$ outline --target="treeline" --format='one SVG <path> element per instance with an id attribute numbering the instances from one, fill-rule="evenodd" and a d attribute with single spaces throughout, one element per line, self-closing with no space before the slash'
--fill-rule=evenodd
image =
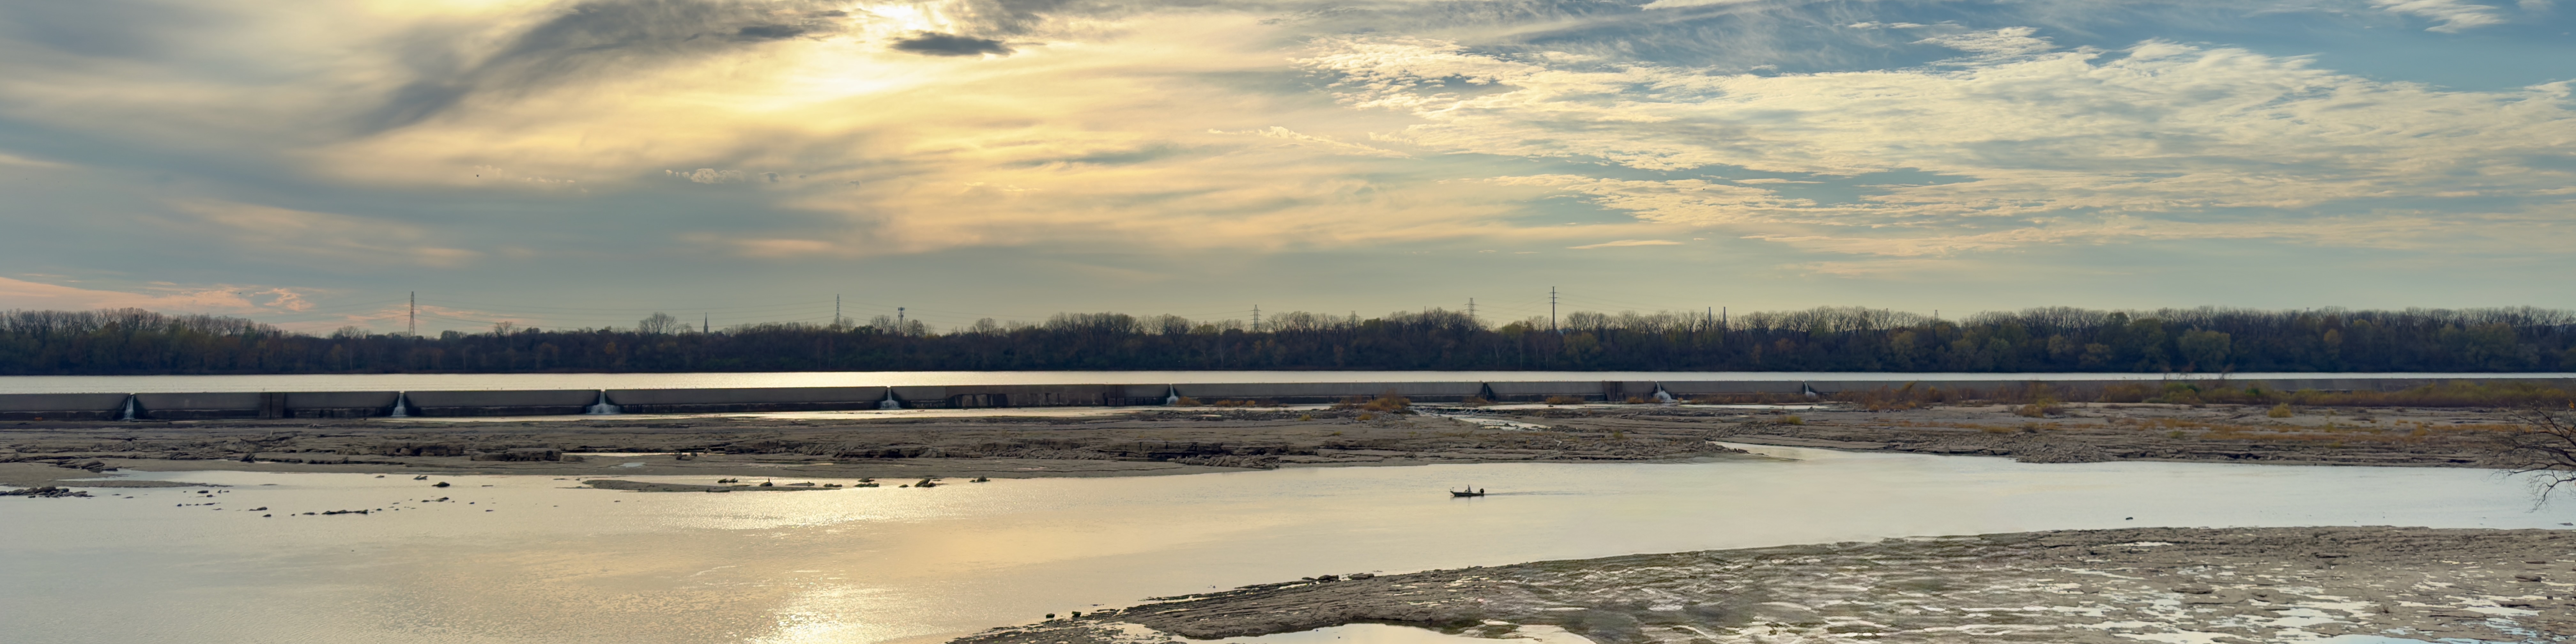
<path id="1" fill-rule="evenodd" d="M 1301 313 L 1269 315 L 1258 324 L 1119 314 L 1061 314 L 1039 324 L 986 321 L 944 332 L 888 320 L 827 325 L 761 324 L 703 333 L 658 315 L 631 329 L 550 330 L 502 326 L 479 334 L 449 331 L 430 338 L 344 329 L 328 336 L 293 333 L 245 319 L 142 311 L 12 311 L 0 315 L 0 375 L 438 372 L 611 372 L 905 370 L 1541 370 L 1975 372 L 2430 372 L 2576 371 L 2576 314 L 2544 309 L 2262 311 L 2212 308 L 2129 312 L 2047 308 L 1947 320 L 1876 309 L 1821 308 L 1723 318 L 1696 313 L 1573 313 L 1554 323 L 1542 317 L 1499 324 L 1444 310 L 1396 313 L 1370 319 Z"/>

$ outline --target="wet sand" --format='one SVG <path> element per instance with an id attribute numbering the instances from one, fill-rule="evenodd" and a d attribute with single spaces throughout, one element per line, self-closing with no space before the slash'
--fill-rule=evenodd
<path id="1" fill-rule="evenodd" d="M 1072 644 L 1153 642 L 1284 633 L 1361 622 L 1415 625 L 1486 637 L 1511 637 L 1520 626 L 1555 625 L 1603 644 L 1867 641 L 1908 642 L 2285 642 L 2357 633 L 2423 640 L 2565 641 L 2576 628 L 2576 532 L 2548 530 L 2442 530 L 2415 528 L 2150 529 L 2002 534 L 1631 556 L 1337 579 L 1315 578 L 1180 598 L 959 638 L 956 644 Z"/>

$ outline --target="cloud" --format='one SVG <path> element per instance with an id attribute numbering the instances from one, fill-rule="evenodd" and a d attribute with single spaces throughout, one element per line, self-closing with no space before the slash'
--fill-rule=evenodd
<path id="1" fill-rule="evenodd" d="M 447 112 L 477 93 L 515 94 L 537 87 L 610 74 L 626 74 L 774 40 L 839 31 L 845 14 L 818 0 L 782 2 L 740 0 L 591 0 L 572 4 L 511 35 L 502 46 L 493 51 L 453 50 L 424 52 L 415 66 L 416 79 L 393 92 L 390 98 L 359 122 L 363 128 L 379 131 L 407 126 Z"/>
<path id="2" fill-rule="evenodd" d="M 2477 27 L 2506 23 L 2505 19 L 2497 13 L 2494 7 L 2460 0 L 2371 0 L 2371 4 L 2391 13 L 2411 15 L 2440 21 L 2427 31 L 2454 33 Z"/>
<path id="3" fill-rule="evenodd" d="M 1727 184 L 1704 179 L 1657 180 L 1611 179 L 1565 174 L 1494 178 L 1490 181 L 1504 185 L 1544 187 L 1587 195 L 1598 205 L 1631 212 L 1646 221 L 1692 225 L 1796 221 L 1832 224 L 1831 216 L 1843 210 L 1821 207 L 1811 199 L 1785 197 L 1770 189 Z"/>
<path id="4" fill-rule="evenodd" d="M 694 183 L 705 184 L 715 184 L 739 182 L 743 180 L 744 175 L 741 171 L 733 170 L 718 170 L 710 168 L 701 168 L 685 172 L 670 170 L 664 170 L 665 175 L 684 179 Z"/>
<path id="5" fill-rule="evenodd" d="M 1579 246 L 1571 246 L 1567 248 L 1580 250 L 1606 248 L 1623 247 L 1652 246 L 1679 245 L 1683 242 L 1664 240 L 1644 240 L 1626 239 Z"/>
<path id="6" fill-rule="evenodd" d="M 63 168 L 72 167 L 65 164 L 24 157 L 0 151 L 0 165 L 7 165 L 38 168 Z"/>
<path id="7" fill-rule="evenodd" d="M 988 55 L 1007 56 L 1013 53 L 1012 49 L 1000 40 L 977 38 L 932 32 L 920 32 L 911 37 L 898 40 L 891 46 L 895 50 L 934 56 L 973 56 Z"/>
<path id="8" fill-rule="evenodd" d="M 1842 192 L 1697 179 L 1632 179 L 1563 174 L 1495 178 L 1494 183 L 1554 188 L 1656 223 L 1702 226 L 1789 225 L 1883 229 L 1880 234 L 1920 238 L 1878 251 L 1905 254 L 2006 248 L 2088 234 L 2229 236 L 2254 230 L 2207 226 L 2046 227 L 2054 219 L 2237 211 L 2260 212 L 2274 223 L 2258 228 L 2293 237 L 2303 221 L 2394 209 L 2388 217 L 2470 208 L 2489 214 L 2548 218 L 2571 202 L 2559 193 L 2572 174 L 2546 161 L 2576 136 L 2568 82 L 2501 91 L 2451 91 L 2316 70 L 2303 59 L 2147 40 L 2122 51 L 2051 50 L 2028 29 L 2013 28 L 1937 39 L 1977 55 L 1918 68 L 1803 74 L 1731 74 L 1644 65 L 1553 64 L 1544 58 L 1477 54 L 1453 42 L 1398 36 L 1327 38 L 1302 64 L 1331 80 L 1338 101 L 1355 109 L 1397 111 L 1420 121 L 1384 138 L 1444 152 L 1603 161 L 1641 170 L 1675 172 L 1738 168 L 1821 180 Z M 2386 227 L 2357 226 L 2331 243 L 2373 244 L 2356 235 L 2406 233 Z M 1862 181 L 1875 173 L 1909 173 L 1941 180 Z M 1780 240 L 1841 236 L 1764 232 Z M 1451 91 L 1461 83 L 1498 88 L 1472 94 Z"/>
<path id="9" fill-rule="evenodd" d="M 232 287 L 185 287 L 174 285 L 155 286 L 141 292 L 94 289 L 0 277 L 0 309 L 76 310 L 138 308 L 169 312 L 240 314 L 261 312 L 302 311 L 312 308 L 303 292 L 274 287 L 236 288 Z M 256 300 L 263 297 L 270 301 L 264 304 Z"/>
<path id="10" fill-rule="evenodd" d="M 2038 31 L 2030 27 L 2011 27 L 1989 31 L 1981 31 L 1935 36 L 1918 41 L 1919 44 L 1931 44 L 1957 50 L 1994 56 L 2030 55 L 2048 51 L 2056 47 L 2046 39 L 2032 36 Z"/>
<path id="11" fill-rule="evenodd" d="M 1251 135 L 1283 140 L 1292 144 L 1316 149 L 1336 154 L 1390 158 L 1415 158 L 1410 155 L 1401 152 L 1359 144 L 1343 142 L 1329 138 L 1298 133 L 1279 126 L 1273 126 L 1265 129 L 1237 131 L 1208 130 L 1210 134 Z"/>
<path id="12" fill-rule="evenodd" d="M 191 218 L 179 223 L 231 242 L 238 248 L 271 257 L 295 257 L 330 261 L 344 265 L 411 265 L 437 267 L 454 267 L 482 256 L 480 252 L 430 245 L 428 232 L 420 227 L 384 220 L 337 214 L 302 211 L 251 204 L 202 199 L 173 202 L 170 206 Z"/>
<path id="13" fill-rule="evenodd" d="M 2376 81 L 2246 49 L 2145 40 L 2094 48 L 2056 12 L 1997 10 L 1963 21 L 1938 8 L 1812 9 L 1814 3 L 1758 2 L 1668 10 L 1579 2 L 1304 9 L 1295 3 L 1249 9 L 1075 0 L 958 0 L 860 5 L 814 1 L 641 0 L 630 2 L 336 5 L 301 23 L 259 3 L 211 10 L 235 25 L 192 38 L 142 38 L 169 59 L 129 61 L 43 55 L 1 61 L 0 102 L 19 121 L 202 150 L 215 157 L 270 155 L 284 176 L 400 198 L 434 188 L 478 200 L 508 188 L 559 229 L 618 221 L 622 232 L 716 253 L 765 257 L 833 257 L 974 247 L 1308 250 L 1465 238 L 1558 247 L 1608 238 L 1756 237 L 1819 253 L 1940 255 L 2103 240 L 2254 234 L 2309 243 L 2372 245 L 2387 227 L 2343 226 L 2331 238 L 2295 234 L 2306 221 L 2414 221 L 2449 213 L 2542 220 L 2568 203 L 2569 168 L 2530 160 L 2562 157 L 2570 134 L 2565 83 L 2482 93 Z M 187 222 L 259 256 L 457 266 L 489 248 L 401 222 L 249 206 L 196 206 Z M 638 217 L 571 199 L 727 208 L 724 228 Z M 1622 229 L 1554 225 L 1558 207 L 1599 208 L 1634 216 Z M 2178 225 L 2193 218 L 2287 221 L 2269 228 Z M 1811 24 L 1827 35 L 1764 37 L 1761 28 Z M 2149 237 L 2107 222 L 2177 222 Z M 1842 52 L 1787 61 L 1815 38 Z M 196 73 L 192 60 L 220 61 L 227 73 Z M 2236 15 L 2224 4 L 2182 2 L 2193 10 Z M 1302 19 L 1262 25 L 1250 12 Z"/>
<path id="14" fill-rule="evenodd" d="M 1848 233 L 1842 235 L 1774 233 L 1746 235 L 1742 238 L 1783 244 L 1809 251 L 1892 257 L 1934 257 L 2046 244 L 2238 239 L 2278 239 L 2310 244 L 2385 249 L 2427 249 L 2446 245 L 2457 246 L 2463 234 L 2491 236 L 2490 242 L 2527 243 L 2540 239 L 2565 240 L 2570 236 L 2544 221 L 2501 221 L 2457 222 L 2419 216 L 2332 217 L 2301 221 L 2176 222 L 2115 215 L 2096 220 L 2013 228 L 1982 233 L 1915 235 Z M 2473 226 L 2493 232 L 2477 233 L 2462 230 Z M 2530 235 L 2521 242 L 2511 242 L 2514 235 Z M 2519 231 L 2508 235 L 2491 234 L 2508 230 Z"/>

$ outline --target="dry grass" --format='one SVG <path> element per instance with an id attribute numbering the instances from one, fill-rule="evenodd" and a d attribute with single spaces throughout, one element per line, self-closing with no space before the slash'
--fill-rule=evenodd
<path id="1" fill-rule="evenodd" d="M 2063 415 L 2065 409 L 2058 401 L 2051 399 L 2041 399 L 2014 408 L 2013 413 L 2020 416 L 2035 418 L 2042 418 Z"/>
<path id="2" fill-rule="evenodd" d="M 2560 408 L 2576 402 L 2576 390 L 2519 382 L 2455 382 L 2391 391 L 2326 392 L 2311 390 L 2287 391 L 2266 387 L 2262 382 L 2206 381 L 2114 384 L 2097 388 L 2071 389 L 2035 383 L 1984 390 L 1972 388 L 1947 388 L 1910 383 L 1902 387 L 1834 393 L 1829 399 L 1856 404 L 1872 411 L 1905 410 L 1940 404 L 2043 404 L 2061 401 L 2111 403 L 2291 405 L 2301 407 L 2514 407 L 2540 405 Z"/>
<path id="3" fill-rule="evenodd" d="M 1409 408 L 1412 401 L 1390 390 L 1374 398 L 1368 398 L 1357 396 L 1346 397 L 1333 405 L 1333 409 L 1355 409 L 1374 412 L 1398 412 Z"/>
<path id="4" fill-rule="evenodd" d="M 2417 421 L 2343 423 L 2331 422 L 2318 427 L 2268 422 L 2236 422 L 2174 418 L 2111 418 L 2100 424 L 2060 421 L 2012 426 L 1963 421 L 1915 421 L 1888 419 L 1874 420 L 1871 424 L 1897 427 L 1956 429 L 1992 434 L 2044 431 L 2132 431 L 2162 433 L 2167 437 L 2269 442 L 2348 443 L 2420 443 L 2429 440 L 2474 439 L 2526 431 L 2527 427 L 2510 423 L 2434 423 Z"/>
<path id="5" fill-rule="evenodd" d="M 1684 402 L 1691 404 L 1710 405 L 1731 404 L 1781 404 L 1815 402 L 1800 395 L 1790 394 L 1758 393 L 1747 393 L 1743 394 L 1704 394 L 1691 397 Z"/>

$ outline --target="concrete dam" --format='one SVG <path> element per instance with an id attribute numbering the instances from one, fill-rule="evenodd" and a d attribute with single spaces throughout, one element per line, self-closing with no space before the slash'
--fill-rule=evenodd
<path id="1" fill-rule="evenodd" d="M 1167 405 L 1183 397 L 1205 402 L 1248 401 L 1263 404 L 1320 404 L 1392 393 L 1422 403 L 1456 403 L 1475 398 L 1503 404 L 1575 399 L 1587 402 L 1664 401 L 1713 396 L 1776 396 L 1789 399 L 1822 398 L 1838 393 L 1900 388 L 1912 384 L 1958 392 L 2013 390 L 2041 384 L 2064 391 L 2169 383 L 2252 385 L 2278 391 L 2391 391 L 2452 382 L 2523 382 L 2558 387 L 2576 386 L 2576 378 L 2434 378 L 2393 376 L 2221 381 L 2214 378 L 2165 380 L 2107 379 L 1994 380 L 1818 379 L 1699 381 L 1479 381 L 909 386 L 530 390 L 0 394 L 0 420 L 171 420 L 517 416 L 600 414 L 679 414 L 904 409 L 948 409 Z"/>

